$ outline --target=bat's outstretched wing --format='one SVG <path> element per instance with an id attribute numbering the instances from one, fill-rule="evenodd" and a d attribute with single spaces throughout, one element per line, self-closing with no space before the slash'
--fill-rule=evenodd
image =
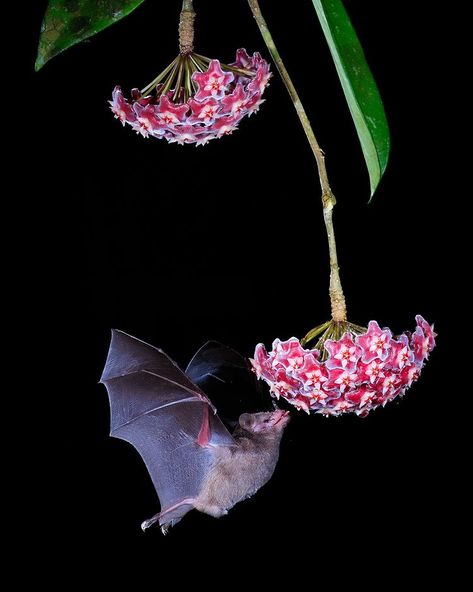
<path id="1" fill-rule="evenodd" d="M 128 441 L 138 450 L 147 467 L 161 502 L 162 513 L 168 512 L 165 522 L 175 522 L 191 509 L 192 505 L 182 505 L 183 500 L 196 498 L 212 464 L 216 447 L 236 445 L 233 438 L 220 420 L 210 402 L 198 386 L 191 381 L 164 352 L 121 331 L 113 330 L 109 352 L 101 380 L 106 386 L 109 396 L 111 412 L 111 436 Z"/>
<path id="2" fill-rule="evenodd" d="M 205 392 L 218 407 L 220 416 L 225 420 L 236 421 L 242 412 L 258 412 L 268 406 L 269 397 L 263 395 L 255 375 L 252 371 L 249 361 L 233 349 L 216 341 L 207 341 L 195 354 L 189 363 L 185 372 L 187 376 Z"/>
<path id="3" fill-rule="evenodd" d="M 240 373 L 246 377 L 250 376 L 250 366 L 248 361 L 240 354 L 233 349 L 216 341 L 208 341 L 194 354 L 185 371 L 186 375 L 197 385 L 202 386 L 206 381 L 214 379 L 224 383 L 232 383 L 235 373 Z"/>

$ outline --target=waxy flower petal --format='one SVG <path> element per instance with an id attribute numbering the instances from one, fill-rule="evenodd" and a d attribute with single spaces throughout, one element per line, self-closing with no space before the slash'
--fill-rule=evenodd
<path id="1" fill-rule="evenodd" d="M 375 321 L 371 321 L 367 331 L 354 338 L 351 332 L 347 332 L 338 340 L 328 340 L 324 343 L 328 358 L 320 359 L 318 351 L 304 349 L 297 338 L 293 337 L 286 341 L 274 340 L 271 352 L 267 352 L 262 343 L 257 346 L 252 364 L 258 378 L 266 380 L 274 397 L 283 398 L 298 409 L 333 416 L 351 412 L 363 418 L 372 410 L 402 396 L 419 376 L 426 358 L 435 344 L 433 329 L 422 317 L 417 317 L 418 326 L 412 334 L 406 333 L 393 340 L 390 329 L 381 329 Z"/>

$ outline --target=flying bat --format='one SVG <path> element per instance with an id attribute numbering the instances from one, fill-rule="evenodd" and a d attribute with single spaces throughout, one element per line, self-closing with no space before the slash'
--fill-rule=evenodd
<path id="1" fill-rule="evenodd" d="M 285 428 L 289 420 L 289 412 L 278 409 L 270 412 L 244 413 L 240 415 L 235 429 L 230 433 L 211 402 L 200 387 L 210 377 L 220 381 L 219 372 L 224 365 L 245 368 L 246 362 L 238 353 L 215 342 L 209 342 L 198 351 L 184 373 L 163 351 L 121 331 L 113 330 L 111 342 L 101 381 L 107 388 L 111 413 L 110 435 L 130 443 L 138 450 L 146 465 L 160 500 L 161 511 L 141 524 L 143 530 L 158 522 L 164 534 L 193 509 L 215 517 L 222 517 L 237 503 L 251 496 L 271 478 L 278 460 L 280 443 Z"/>

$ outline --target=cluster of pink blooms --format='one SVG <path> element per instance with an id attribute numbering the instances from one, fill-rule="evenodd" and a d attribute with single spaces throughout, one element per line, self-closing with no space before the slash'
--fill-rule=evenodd
<path id="1" fill-rule="evenodd" d="M 356 336 L 347 331 L 339 340 L 326 340 L 324 345 L 329 357 L 321 362 L 319 350 L 305 350 L 296 337 L 283 342 L 277 339 L 273 342 L 272 351 L 268 353 L 263 344 L 257 344 L 252 364 L 258 378 L 265 380 L 270 386 L 271 394 L 277 398 L 282 397 L 297 408 L 308 412 L 312 411 L 326 415 L 338 415 L 351 411 L 363 417 L 378 406 L 383 406 L 405 392 L 419 376 L 425 361 L 434 347 L 436 334 L 426 320 L 418 314 L 416 330 L 411 334 L 406 332 L 395 340 L 388 328 L 381 329 L 376 321 L 370 321 L 367 332 Z"/>
<path id="2" fill-rule="evenodd" d="M 166 138 L 170 143 L 204 145 L 212 140 L 232 133 L 246 114 L 250 116 L 258 110 L 263 101 L 262 96 L 271 76 L 268 63 L 256 52 L 251 58 L 244 49 L 238 49 L 235 61 L 231 66 L 254 74 L 247 75 L 222 69 L 219 60 L 211 60 L 207 72 L 194 72 L 192 79 L 198 91 L 185 102 L 173 102 L 174 89 L 163 95 L 143 97 L 137 89 L 132 90 L 132 102 L 125 99 L 119 86 L 115 87 L 110 105 L 115 117 L 121 121 L 123 125 L 128 124 L 137 132 L 146 137 Z"/>

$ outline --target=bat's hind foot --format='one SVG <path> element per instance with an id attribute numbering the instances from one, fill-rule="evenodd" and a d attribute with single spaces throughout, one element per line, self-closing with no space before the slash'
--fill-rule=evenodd
<path id="1" fill-rule="evenodd" d="M 150 518 L 142 522 L 141 527 L 144 532 L 150 527 L 159 522 L 161 526 L 161 532 L 165 535 L 169 532 L 170 527 L 177 523 L 188 510 L 186 510 L 180 513 L 175 511 L 183 506 L 189 506 L 193 507 L 195 500 L 192 498 L 187 498 L 156 514 Z"/>

